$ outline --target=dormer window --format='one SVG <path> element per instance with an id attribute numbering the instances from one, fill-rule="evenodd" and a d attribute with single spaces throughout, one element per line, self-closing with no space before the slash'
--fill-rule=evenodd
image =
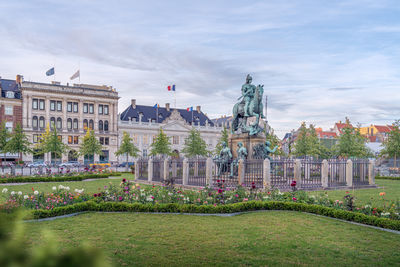
<path id="1" fill-rule="evenodd" d="M 5 93 L 6 98 L 15 98 L 15 93 L 12 91 L 6 91 L 6 95 Z"/>

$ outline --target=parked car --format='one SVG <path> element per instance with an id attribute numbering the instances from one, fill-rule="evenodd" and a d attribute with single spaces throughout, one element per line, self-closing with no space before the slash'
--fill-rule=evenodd
<path id="1" fill-rule="evenodd" d="M 77 161 L 67 161 L 69 162 L 65 162 L 58 165 L 60 167 L 65 167 L 63 168 L 67 167 L 71 168 L 72 167 L 80 167 L 81 165 L 82 164 Z"/>
<path id="2" fill-rule="evenodd" d="M 47 167 L 47 165 L 43 162 L 34 162 L 29 164 L 28 163 L 27 167 L 32 168 Z"/>
<path id="3" fill-rule="evenodd" d="M 125 162 L 121 163 L 117 166 L 119 167 L 123 167 L 130 166 L 128 167 L 133 166 L 134 166 L 134 162 Z"/>

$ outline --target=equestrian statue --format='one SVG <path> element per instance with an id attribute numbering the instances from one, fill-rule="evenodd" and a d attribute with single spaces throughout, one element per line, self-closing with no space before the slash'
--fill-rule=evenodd
<path id="1" fill-rule="evenodd" d="M 262 99 L 264 90 L 263 85 L 256 86 L 252 84 L 252 77 L 248 74 L 246 78 L 246 83 L 242 87 L 241 91 L 243 95 L 237 100 L 242 100 L 235 104 L 233 108 L 233 118 L 232 122 L 231 133 L 247 133 L 251 136 L 256 135 L 263 130 L 259 125 L 260 117 L 261 119 L 265 118 L 263 114 L 263 106 Z M 257 117 L 254 123 L 247 125 L 247 119 L 251 117 Z"/>

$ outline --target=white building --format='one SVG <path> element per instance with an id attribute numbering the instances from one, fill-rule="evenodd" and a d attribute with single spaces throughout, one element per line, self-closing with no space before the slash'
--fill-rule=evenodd
<path id="1" fill-rule="evenodd" d="M 148 156 L 150 153 L 150 147 L 160 128 L 170 137 L 170 141 L 172 145 L 172 150 L 180 154 L 184 146 L 186 138 L 193 127 L 199 131 L 201 136 L 208 146 L 208 150 L 212 151 L 217 144 L 221 133 L 222 127 L 216 127 L 212 121 L 202 112 L 200 106 L 190 112 L 186 109 L 175 109 L 170 107 L 169 102 L 163 107 L 156 107 L 140 105 L 136 105 L 136 100 L 132 98 L 131 105 L 120 114 L 118 123 L 119 129 L 119 144 L 121 141 L 124 130 L 128 133 L 141 152 L 142 156 Z M 120 161 L 126 161 L 122 157 Z"/>
<path id="2" fill-rule="evenodd" d="M 83 84 L 65 85 L 55 82 L 51 84 L 32 82 L 22 82 L 20 87 L 22 98 L 22 126 L 30 142 L 38 143 L 48 124 L 52 128 L 56 127 L 58 133 L 63 142 L 68 145 L 71 149 L 68 155 L 63 155 L 61 161 L 79 160 L 81 162 L 93 160 L 89 158 L 77 157 L 74 152 L 78 151 L 80 145 L 81 139 L 85 134 L 87 129 L 94 129 L 95 133 L 103 147 L 103 155 L 94 157 L 94 162 L 111 162 L 116 161 L 114 154 L 118 147 L 118 94 L 115 89 L 109 86 L 100 86 Z M 27 155 L 22 159 L 28 162 L 38 160 L 51 161 L 51 155 L 33 156 L 35 155 Z"/>

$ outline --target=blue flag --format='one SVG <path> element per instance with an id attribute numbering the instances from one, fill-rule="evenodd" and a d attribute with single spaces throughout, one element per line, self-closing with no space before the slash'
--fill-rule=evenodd
<path id="1" fill-rule="evenodd" d="M 172 85 L 172 91 L 175 91 L 175 85 Z"/>
<path id="2" fill-rule="evenodd" d="M 46 70 L 46 75 L 49 76 L 56 74 L 55 73 L 54 67 L 52 67 L 52 68 L 47 71 Z"/>
<path id="3" fill-rule="evenodd" d="M 159 108 L 159 104 L 156 104 L 152 107 L 155 108 Z"/>

